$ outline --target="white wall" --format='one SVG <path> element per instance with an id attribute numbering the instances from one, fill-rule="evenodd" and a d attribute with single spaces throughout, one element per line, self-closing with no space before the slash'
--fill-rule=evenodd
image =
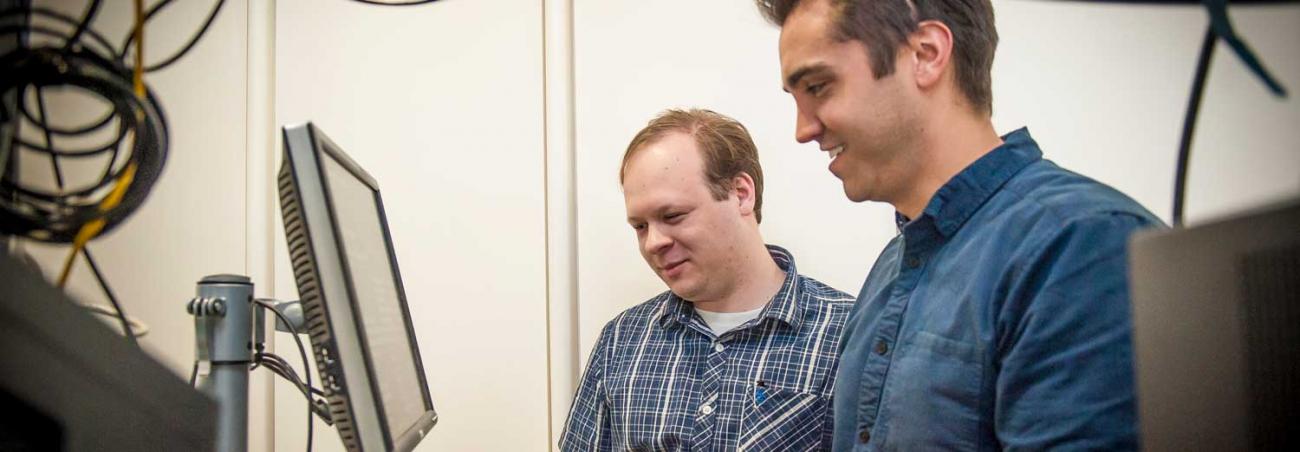
<path id="1" fill-rule="evenodd" d="M 880 204 L 852 204 L 843 197 L 839 182 L 825 170 L 826 157 L 813 146 L 793 142 L 794 104 L 780 89 L 777 43 L 779 30 L 763 21 L 750 1 L 580 1 L 575 7 L 579 241 L 579 349 L 584 361 L 602 325 L 619 312 L 665 289 L 637 255 L 634 238 L 626 225 L 616 169 L 627 142 L 656 112 L 669 107 L 704 106 L 735 117 L 748 126 L 759 148 L 766 178 L 763 232 L 767 241 L 790 248 L 802 272 L 854 294 L 877 254 L 894 234 L 891 208 Z M 1027 124 L 1048 158 L 1121 189 L 1168 221 L 1178 138 L 1206 18 L 1201 7 L 1143 7 L 1062 2 L 994 1 L 1001 41 L 993 67 L 995 125 L 1001 134 Z M 1291 100 L 1274 100 L 1226 48 L 1219 48 L 1212 68 L 1193 150 L 1187 210 L 1191 223 L 1243 210 L 1300 193 L 1300 103 L 1293 96 L 1300 91 L 1300 7 L 1232 7 L 1236 28 L 1293 94 Z"/>
<path id="2" fill-rule="evenodd" d="M 1001 41 L 994 68 L 995 123 L 1001 132 L 1027 123 L 1048 156 L 1064 166 L 1108 183 L 1129 194 L 1166 220 L 1170 221 L 1176 153 L 1202 37 L 1208 20 L 1202 7 L 1168 7 L 1020 1 L 996 3 Z M 1186 209 L 1189 225 L 1300 194 L 1300 128 L 1300 101 L 1300 6 L 1234 6 L 1229 13 L 1238 32 L 1290 92 L 1291 99 L 1275 99 L 1226 45 L 1219 45 L 1214 56 L 1192 150 Z"/>
<path id="3" fill-rule="evenodd" d="M 444 1 L 416 7 L 379 7 L 344 1 L 280 0 L 276 13 L 276 124 L 313 121 L 379 182 L 432 397 L 440 419 L 419 450 L 541 450 L 548 443 L 544 146 L 542 88 L 541 2 L 517 0 Z M 305 410 L 301 397 L 286 385 L 278 386 L 276 450 L 296 450 L 304 445 Z M 315 435 L 316 451 L 342 450 L 337 432 L 318 422 Z M 290 275 L 280 272 L 275 293 L 284 298 L 297 298 Z M 276 342 L 282 356 L 296 356 L 290 340 L 282 335 Z M 277 239 L 278 269 L 287 269 L 282 239 Z"/>

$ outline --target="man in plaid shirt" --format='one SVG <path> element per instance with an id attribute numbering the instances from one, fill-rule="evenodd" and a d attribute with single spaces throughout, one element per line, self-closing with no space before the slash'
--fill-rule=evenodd
<path id="1" fill-rule="evenodd" d="M 626 150 L 620 174 L 629 223 L 635 231 L 643 258 L 670 290 L 621 313 L 605 326 L 593 350 L 559 444 L 564 451 L 615 450 L 829 450 L 831 429 L 830 400 L 838 358 L 838 341 L 854 297 L 796 273 L 794 260 L 785 249 L 765 244 L 761 236 L 762 174 L 755 145 L 741 123 L 708 110 L 672 110 L 662 113 L 636 135 Z"/>

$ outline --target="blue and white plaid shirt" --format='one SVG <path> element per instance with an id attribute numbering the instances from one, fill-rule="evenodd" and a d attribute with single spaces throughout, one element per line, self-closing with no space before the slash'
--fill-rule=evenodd
<path id="1" fill-rule="evenodd" d="M 560 445 L 563 451 L 628 450 L 829 450 L 831 434 L 830 400 L 837 365 L 839 340 L 854 297 L 796 273 L 793 259 L 785 249 L 768 245 L 772 258 L 787 274 L 782 287 L 757 318 L 717 337 L 688 302 L 668 291 L 623 312 L 605 326 L 595 346 L 575 398 Z"/>

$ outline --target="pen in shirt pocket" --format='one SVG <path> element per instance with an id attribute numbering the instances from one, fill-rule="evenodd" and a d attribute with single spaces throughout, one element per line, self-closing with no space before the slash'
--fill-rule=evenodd
<path id="1" fill-rule="evenodd" d="M 768 396 L 767 386 L 762 380 L 758 380 L 755 385 L 754 394 L 754 399 L 755 405 L 759 405 L 763 404 L 766 400 Z"/>

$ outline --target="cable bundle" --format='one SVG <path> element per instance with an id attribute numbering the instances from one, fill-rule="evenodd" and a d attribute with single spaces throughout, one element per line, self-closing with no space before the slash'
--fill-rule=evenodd
<path id="1" fill-rule="evenodd" d="M 22 236 L 40 241 L 62 243 L 84 242 L 117 226 L 141 205 L 163 169 L 168 149 L 167 125 L 159 102 L 139 80 L 139 74 L 126 66 L 109 41 L 87 26 L 99 7 L 95 1 L 81 22 L 44 8 L 18 9 L 0 12 L 0 19 L 10 24 L 0 28 L 0 35 L 39 36 L 56 38 L 37 47 L 22 46 L 0 57 L 0 97 L 9 100 L 0 111 L 0 123 L 4 123 L 0 145 L 0 233 Z M 47 109 L 45 92 L 51 89 L 75 91 L 108 107 L 106 113 L 98 119 L 72 127 L 52 125 Z M 16 165 L 24 152 L 49 161 L 57 185 L 53 190 L 22 181 L 9 165 Z M 66 179 L 63 166 L 67 160 L 105 161 L 101 172 L 78 185 Z M 95 141 L 93 145 L 71 148 L 61 143 Z M 30 13 L 33 25 L 16 25 L 17 20 Z M 31 128 L 32 134 L 22 135 L 19 128 Z M 37 140 L 28 139 L 32 135 L 41 137 Z"/>
<path id="2" fill-rule="evenodd" d="M 183 48 L 161 62 L 145 68 L 143 59 L 144 24 L 174 0 L 163 0 L 145 12 L 142 0 L 134 0 L 135 20 L 131 32 L 119 49 L 91 26 L 100 8 L 101 0 L 92 0 L 79 21 L 49 8 L 21 7 L 0 11 L 0 38 L 15 44 L 0 59 L 0 153 L 0 235 L 16 235 L 40 241 L 73 245 L 56 282 L 62 288 L 78 253 L 84 256 L 120 321 L 125 336 L 132 342 L 148 328 L 138 324 L 133 328 L 86 246 L 91 239 L 118 226 L 142 204 L 163 170 L 168 150 L 168 127 L 159 102 L 143 81 L 143 74 L 169 66 L 191 50 L 212 23 L 226 0 L 217 0 L 202 27 Z M 47 107 L 46 90 L 77 94 L 106 108 L 99 118 L 75 126 L 55 125 Z M 25 155 L 48 161 L 55 185 L 32 184 L 17 167 Z M 100 171 L 74 182 L 65 179 L 64 163 L 71 161 L 101 163 Z M 103 313 L 108 309 L 89 305 L 92 312 Z M 29 43 L 34 36 L 41 41 L 36 46 Z"/>

